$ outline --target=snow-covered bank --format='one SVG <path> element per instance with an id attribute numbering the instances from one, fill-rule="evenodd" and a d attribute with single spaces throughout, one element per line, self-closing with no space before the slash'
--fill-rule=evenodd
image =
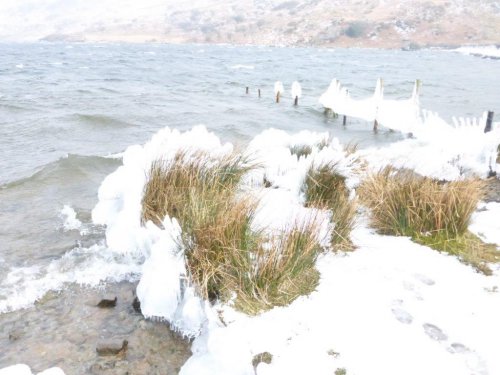
<path id="1" fill-rule="evenodd" d="M 274 356 L 271 364 L 259 364 L 256 374 L 331 374 L 338 368 L 346 368 L 348 374 L 496 374 L 500 369 L 500 364 L 495 349 L 500 343 L 500 325 L 495 317 L 500 307 L 500 298 L 495 288 L 500 282 L 498 274 L 489 278 L 477 273 L 454 258 L 413 243 L 409 239 L 380 236 L 361 226 L 355 233 L 355 244 L 360 248 L 351 254 L 329 254 L 320 260 L 321 281 L 317 291 L 309 296 L 300 298 L 287 308 L 278 308 L 253 318 L 240 315 L 227 308 L 224 312 L 226 327 L 215 321 L 193 344 L 193 356 L 182 369 L 181 374 L 253 374 L 252 359 L 257 353 L 268 352 Z"/>
<path id="2" fill-rule="evenodd" d="M 354 374 L 495 374 L 500 372 L 500 362 L 495 350 L 500 344 L 500 325 L 496 316 L 500 308 L 500 274 L 497 268 L 490 278 L 478 273 L 455 258 L 416 244 L 406 238 L 377 235 L 362 222 L 352 235 L 358 249 L 351 254 L 327 253 L 319 259 L 317 266 L 321 274 L 319 286 L 311 295 L 300 297 L 287 307 L 277 307 L 253 318 L 235 311 L 230 304 L 212 306 L 198 297 L 187 280 L 186 267 L 179 239 L 181 230 L 176 220 L 166 217 L 161 228 L 149 222 L 143 227 L 140 222 L 142 193 L 151 162 L 157 159 L 170 160 L 180 150 L 203 150 L 215 160 L 233 151 L 231 144 L 224 144 L 202 126 L 184 133 L 165 128 L 144 146 L 132 146 L 124 153 L 123 166 L 106 178 L 99 190 L 99 202 L 93 212 L 94 222 L 107 225 L 107 241 L 111 251 L 145 258 L 138 293 L 145 316 L 165 320 L 184 335 L 195 338 L 192 349 L 193 355 L 181 370 L 181 374 L 265 374 L 298 373 L 332 374 L 338 367 Z M 350 155 L 335 138 L 326 142 L 328 134 L 305 132 L 293 135 L 272 128 L 257 136 L 244 151 L 260 166 L 242 178 L 242 191 L 261 196 L 261 205 L 252 225 L 278 231 L 307 216 L 312 210 L 304 207 L 302 186 L 307 170 L 313 166 L 334 161 L 352 189 L 361 177 L 357 157 L 376 160 L 377 151 L 396 160 L 400 156 L 395 145 L 380 149 L 363 150 Z M 420 142 L 419 153 L 412 154 L 413 167 L 427 175 L 453 179 L 461 177 L 461 167 L 482 170 L 484 163 L 461 164 L 470 159 L 463 152 L 470 152 L 472 160 L 481 159 L 484 145 L 454 150 L 460 157 L 453 166 L 457 170 L 447 171 L 446 158 L 421 158 L 429 152 L 423 139 L 410 139 L 397 146 L 408 151 L 408 142 Z M 253 358 L 264 351 L 272 354 L 272 362 L 252 365 Z M 490 221 L 489 233 L 500 232 L 500 224 Z M 308 152 L 301 155 L 292 153 L 293 147 L 306 147 Z M 317 237 L 325 237 L 331 228 L 326 222 Z M 477 218 L 475 232 L 485 232 L 485 226 Z"/>
<path id="3" fill-rule="evenodd" d="M 0 370 L 0 375 L 34 375 L 31 370 L 27 365 L 22 364 L 18 364 L 1 369 Z M 54 367 L 38 373 L 35 375 L 64 375 L 64 372 L 60 368 Z"/>

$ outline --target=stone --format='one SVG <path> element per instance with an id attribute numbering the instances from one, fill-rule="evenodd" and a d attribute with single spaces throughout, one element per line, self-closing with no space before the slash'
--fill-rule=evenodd
<path id="1" fill-rule="evenodd" d="M 97 305 L 97 307 L 102 308 L 112 308 L 116 306 L 117 301 L 117 297 L 115 295 L 114 299 L 102 299 Z"/>
<path id="2" fill-rule="evenodd" d="M 139 313 L 140 314 L 142 313 L 141 309 L 141 305 L 139 300 L 138 297 L 135 297 L 133 301 L 132 306 L 135 312 Z"/>
<path id="3" fill-rule="evenodd" d="M 9 333 L 9 340 L 13 342 L 13 341 L 17 341 L 21 336 L 21 333 L 18 331 L 14 330 Z"/>
<path id="4" fill-rule="evenodd" d="M 120 340 L 102 340 L 97 343 L 96 350 L 99 356 L 120 355 L 125 355 L 128 348 L 128 341 L 126 340 L 118 341 Z"/>
<path id="5" fill-rule="evenodd" d="M 259 364 L 262 363 L 270 364 L 272 362 L 273 356 L 271 353 L 267 352 L 265 352 L 257 354 L 253 357 L 252 364 L 255 370 Z"/>

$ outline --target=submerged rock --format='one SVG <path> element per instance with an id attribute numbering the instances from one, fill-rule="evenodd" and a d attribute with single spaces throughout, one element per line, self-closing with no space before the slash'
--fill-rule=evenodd
<path id="1" fill-rule="evenodd" d="M 112 308 L 116 306 L 117 301 L 117 297 L 115 295 L 114 299 L 102 299 L 97 305 L 97 307 L 102 308 Z"/>
<path id="2" fill-rule="evenodd" d="M 116 355 L 124 355 L 128 348 L 128 341 L 126 340 L 121 341 L 117 340 L 102 340 L 97 343 L 96 349 L 97 353 L 101 356 Z"/>

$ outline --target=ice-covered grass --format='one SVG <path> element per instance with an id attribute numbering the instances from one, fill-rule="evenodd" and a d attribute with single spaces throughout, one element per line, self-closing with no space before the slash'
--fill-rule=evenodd
<path id="1" fill-rule="evenodd" d="M 370 209 L 371 224 L 383 234 L 409 236 L 417 242 L 439 250 L 458 256 L 464 261 L 487 273 L 491 272 L 486 264 L 500 260 L 495 247 L 485 244 L 468 230 L 471 217 L 483 195 L 484 183 L 477 179 L 462 180 L 449 182 L 443 182 L 420 176 L 409 170 L 396 170 L 392 168 L 386 168 L 376 173 L 370 175 L 362 184 L 359 190 L 360 198 Z"/>
<path id="2" fill-rule="evenodd" d="M 316 238 L 316 229 L 313 222 L 304 227 L 297 227 L 284 231 L 281 235 L 272 237 L 268 243 L 262 243 L 254 252 L 244 251 L 230 252 L 233 257 L 229 282 L 233 285 L 237 297 L 233 304 L 237 309 L 251 315 L 271 309 L 277 306 L 284 306 L 288 305 L 300 296 L 309 294 L 315 290 L 319 279 L 319 274 L 315 267 L 316 260 L 321 251 L 321 247 Z"/>
<path id="3" fill-rule="evenodd" d="M 180 151 L 170 162 L 156 161 L 151 165 L 142 200 L 142 222 L 152 221 L 160 226 L 166 216 L 178 219 L 182 232 L 182 243 L 189 280 L 202 298 L 213 302 L 219 300 L 226 302 L 235 294 L 235 306 L 249 313 L 256 313 L 275 306 L 288 304 L 300 295 L 310 293 L 316 285 L 318 277 L 314 266 L 320 247 L 315 237 L 313 223 L 304 228 L 294 227 L 278 235 L 267 235 L 262 231 L 250 228 L 259 201 L 251 197 L 242 197 L 242 193 L 237 190 L 241 176 L 253 168 L 242 156 L 234 154 L 214 161 L 205 153 Z"/>
<path id="4" fill-rule="evenodd" d="M 337 170 L 336 163 L 332 162 L 319 166 L 312 165 L 308 171 L 305 180 L 305 204 L 310 207 L 324 208 L 331 211 L 331 219 L 334 224 L 331 237 L 331 245 L 334 250 L 348 250 L 352 249 L 352 243 L 350 238 L 350 234 L 355 224 L 355 218 L 357 207 L 357 200 L 350 197 L 350 192 L 346 185 L 346 177 L 341 175 Z"/>

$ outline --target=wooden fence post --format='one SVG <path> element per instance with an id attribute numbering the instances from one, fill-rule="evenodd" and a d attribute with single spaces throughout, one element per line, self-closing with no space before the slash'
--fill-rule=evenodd
<path id="1" fill-rule="evenodd" d="M 484 133 L 490 132 L 492 130 L 492 126 L 494 113 L 493 111 L 488 111 L 486 125 L 484 131 Z"/>

